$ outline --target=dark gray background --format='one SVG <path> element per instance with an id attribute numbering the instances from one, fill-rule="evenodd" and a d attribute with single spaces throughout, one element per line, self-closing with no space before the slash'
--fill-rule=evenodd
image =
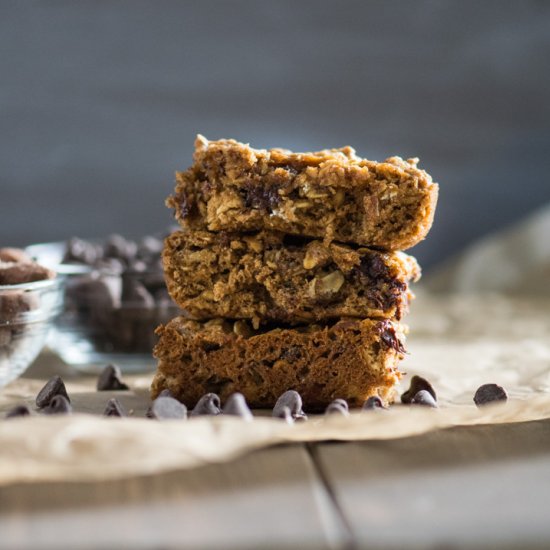
<path id="1" fill-rule="evenodd" d="M 432 234 L 413 251 L 426 266 L 433 265 L 481 235 L 513 222 L 550 200 L 550 2 L 538 1 L 264 1 L 200 1 L 186 2 L 0 2 L 0 212 L 2 244 L 18 245 L 77 236 L 103 236 L 116 230 L 132 237 L 166 228 L 172 217 L 162 202 L 171 189 L 174 170 L 190 165 L 194 135 L 199 131 L 210 138 L 233 137 L 259 147 L 281 146 L 303 150 L 351 144 L 359 153 L 377 161 L 395 154 L 421 157 L 421 163 L 441 185 L 440 202 Z"/>

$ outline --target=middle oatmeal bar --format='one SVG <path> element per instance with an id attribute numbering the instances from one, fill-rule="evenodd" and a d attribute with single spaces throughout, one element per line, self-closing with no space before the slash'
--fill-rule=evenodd
<path id="1" fill-rule="evenodd" d="M 403 250 L 413 246 L 425 237 L 431 226 L 438 194 L 438 186 L 426 172 L 417 168 L 417 159 L 404 160 L 394 156 L 381 163 L 358 157 L 351 147 L 308 153 L 295 153 L 281 149 L 262 150 L 231 140 L 209 141 L 199 135 L 195 145 L 194 164 L 188 171 L 176 173 L 177 182 L 174 195 L 168 198 L 167 205 L 175 209 L 176 218 L 184 228 L 217 231 L 239 231 L 276 230 L 291 234 L 351 243 L 391 250 Z"/>
<path id="2" fill-rule="evenodd" d="M 380 252 L 365 248 L 333 243 L 325 244 L 319 240 L 308 241 L 276 232 L 262 232 L 251 234 L 213 233 L 202 231 L 177 231 L 166 238 L 163 254 L 164 271 L 168 289 L 173 299 L 196 320 L 223 317 L 233 319 L 247 319 L 295 324 L 345 317 L 400 320 L 407 310 L 412 294 L 409 289 L 409 282 L 419 279 L 420 270 L 415 258 L 400 252 Z"/>

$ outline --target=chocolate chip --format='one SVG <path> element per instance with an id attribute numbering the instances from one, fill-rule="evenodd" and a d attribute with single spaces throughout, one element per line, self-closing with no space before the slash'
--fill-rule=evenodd
<path id="1" fill-rule="evenodd" d="M 195 406 L 191 413 L 191 416 L 210 415 L 217 415 L 221 413 L 221 403 L 220 399 L 218 395 L 214 393 L 208 393 L 201 397 Z"/>
<path id="2" fill-rule="evenodd" d="M 251 411 L 246 402 L 244 395 L 237 392 L 230 395 L 227 400 L 222 410 L 223 414 L 229 415 L 238 416 L 246 420 L 253 420 L 253 415 Z"/>
<path id="3" fill-rule="evenodd" d="M 347 402 L 343 399 L 338 398 L 333 401 L 329 404 L 325 410 L 325 415 L 338 414 L 344 416 L 349 416 L 349 408 Z"/>
<path id="4" fill-rule="evenodd" d="M 60 395 L 64 397 L 69 403 L 70 399 L 68 395 L 63 381 L 60 376 L 57 375 L 52 377 L 40 391 L 37 396 L 35 401 L 38 408 L 42 408 L 47 407 L 55 396 Z"/>
<path id="5" fill-rule="evenodd" d="M 274 185 L 270 185 L 270 186 L 252 183 L 248 183 L 245 188 L 245 194 L 244 201 L 246 207 L 260 210 L 267 213 L 277 207 L 281 199 L 281 198 L 278 192 L 278 187 Z"/>
<path id="6" fill-rule="evenodd" d="M 438 406 L 433 396 L 429 391 L 425 390 L 420 390 L 413 398 L 410 403 L 416 405 L 426 406 L 428 407 L 437 408 Z"/>
<path id="7" fill-rule="evenodd" d="M 72 237 L 66 244 L 65 254 L 63 259 L 63 263 L 67 263 L 76 262 L 88 265 L 93 265 L 98 260 L 102 253 L 101 248 L 94 245 L 77 237 Z"/>
<path id="8" fill-rule="evenodd" d="M 362 409 L 364 411 L 378 410 L 382 410 L 385 409 L 384 405 L 380 397 L 378 396 L 370 396 L 364 403 Z"/>
<path id="9" fill-rule="evenodd" d="M 392 349 L 401 354 L 407 353 L 401 341 L 397 335 L 395 327 L 388 321 L 384 321 L 380 327 L 380 340 L 383 345 L 388 349 Z"/>
<path id="10" fill-rule="evenodd" d="M 115 365 L 111 364 L 105 367 L 101 373 L 98 379 L 97 384 L 97 391 L 125 390 L 129 389 L 128 385 L 122 382 L 121 377 L 121 372 L 119 367 Z"/>
<path id="11" fill-rule="evenodd" d="M 162 397 L 168 397 L 176 399 L 175 398 L 175 397 L 169 389 L 163 389 L 157 396 L 157 398 Z M 152 404 L 147 410 L 145 416 L 148 418 L 154 418 L 152 410 Z"/>
<path id="12" fill-rule="evenodd" d="M 503 387 L 499 385 L 493 383 L 489 383 L 483 385 L 478 388 L 475 394 L 473 399 L 475 403 L 478 407 L 497 401 L 507 401 L 507 393 Z"/>
<path id="13" fill-rule="evenodd" d="M 111 398 L 107 403 L 106 407 L 103 413 L 104 416 L 123 417 L 127 416 L 125 411 L 121 403 L 115 398 Z"/>
<path id="14" fill-rule="evenodd" d="M 401 399 L 402 403 L 406 404 L 410 404 L 418 392 L 425 390 L 430 393 L 434 400 L 437 401 L 437 396 L 435 391 L 431 383 L 424 378 L 416 375 L 411 378 L 409 389 L 401 395 Z"/>
<path id="15" fill-rule="evenodd" d="M 284 418 L 284 409 L 288 408 L 294 420 L 307 420 L 307 416 L 302 409 L 302 399 L 299 393 L 294 390 L 288 390 L 279 397 L 273 409 L 272 414 L 273 417 Z"/>
<path id="16" fill-rule="evenodd" d="M 148 260 L 152 257 L 159 256 L 162 250 L 163 244 L 162 240 L 152 236 L 145 236 L 141 241 L 138 247 L 138 256 L 143 259 Z"/>
<path id="17" fill-rule="evenodd" d="M 6 413 L 5 418 L 12 418 L 26 416 L 28 416 L 32 413 L 27 405 L 17 405 L 12 408 Z"/>
<path id="18" fill-rule="evenodd" d="M 43 413 L 47 415 L 66 414 L 72 413 L 72 408 L 69 401 L 65 396 L 61 395 L 56 395 L 50 402 L 48 406 L 43 409 Z"/>
<path id="19" fill-rule="evenodd" d="M 105 243 L 104 252 L 104 256 L 108 258 L 116 258 L 128 262 L 135 257 L 137 251 L 137 247 L 136 243 L 132 242 L 117 234 L 110 235 Z"/>
<path id="20" fill-rule="evenodd" d="M 277 414 L 273 413 L 273 417 L 282 419 L 287 423 L 292 425 L 295 421 L 290 409 L 288 406 L 282 406 L 277 410 Z"/>
<path id="21" fill-rule="evenodd" d="M 146 308 L 150 309 L 155 307 L 155 301 L 153 297 L 141 282 L 130 276 L 123 276 L 122 297 L 122 301 L 125 305 L 129 304 L 133 306 L 137 306 L 141 308 Z"/>
<path id="22" fill-rule="evenodd" d="M 171 397 L 158 397 L 152 403 L 150 411 L 151 417 L 160 420 L 167 420 L 176 419 L 183 420 L 187 418 L 187 410 L 186 406 L 175 399 Z"/>
<path id="23" fill-rule="evenodd" d="M 183 192 L 181 192 L 176 198 L 179 205 L 179 212 L 182 219 L 184 219 L 189 216 L 194 209 L 194 201 L 188 195 Z"/>

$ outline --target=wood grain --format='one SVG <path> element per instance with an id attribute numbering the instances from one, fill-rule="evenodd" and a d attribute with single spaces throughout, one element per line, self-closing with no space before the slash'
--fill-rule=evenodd
<path id="1" fill-rule="evenodd" d="M 278 447 L 253 453 L 231 463 L 211 465 L 192 470 L 111 482 L 89 483 L 67 483 L 20 485 L 3 488 L 0 501 L 0 549 L 31 548 L 35 549 L 55 547 L 59 549 L 104 548 L 198 548 L 211 549 L 228 548 L 243 549 L 292 547 L 330 549 L 344 548 L 348 543 L 341 521 L 303 445 Z"/>
<path id="2" fill-rule="evenodd" d="M 446 429 L 417 437 L 395 440 L 340 444 L 322 444 L 315 447 L 314 459 L 323 474 L 337 507 L 341 509 L 359 548 L 447 547 L 474 548 L 550 547 L 550 526 L 547 503 L 550 484 L 550 420 L 526 423 Z"/>

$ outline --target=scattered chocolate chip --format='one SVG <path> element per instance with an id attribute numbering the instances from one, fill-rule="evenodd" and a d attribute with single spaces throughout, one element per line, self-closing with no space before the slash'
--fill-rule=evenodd
<path id="1" fill-rule="evenodd" d="M 207 393 L 199 399 L 199 400 L 192 411 L 190 416 L 209 415 L 217 415 L 221 413 L 221 403 L 220 399 L 218 395 L 214 393 Z"/>
<path id="2" fill-rule="evenodd" d="M 273 417 L 284 418 L 285 413 L 283 409 L 288 408 L 294 420 L 307 420 L 307 416 L 302 409 L 302 399 L 299 393 L 294 390 L 288 390 L 279 397 L 273 409 L 272 414 Z"/>
<path id="3" fill-rule="evenodd" d="M 370 396 L 364 403 L 362 409 L 364 411 L 378 410 L 382 410 L 385 409 L 384 405 L 380 397 L 378 396 Z"/>
<path id="4" fill-rule="evenodd" d="M 244 395 L 237 392 L 230 395 L 227 400 L 222 410 L 223 414 L 230 415 L 238 416 L 246 420 L 253 420 L 253 415 L 251 411 L 246 402 Z"/>
<path id="5" fill-rule="evenodd" d="M 343 399 L 338 398 L 333 401 L 329 404 L 325 410 L 325 415 L 338 414 L 344 416 L 349 416 L 349 408 L 347 402 Z"/>
<path id="6" fill-rule="evenodd" d="M 186 406 L 178 401 L 178 400 L 171 397 L 158 397 L 153 402 L 150 409 L 150 418 L 161 420 L 167 420 L 176 419 L 183 420 L 187 418 L 187 410 Z"/>
<path id="7" fill-rule="evenodd" d="M 121 372 L 119 367 L 115 365 L 111 364 L 105 367 L 101 373 L 98 379 L 97 384 L 97 391 L 125 390 L 129 389 L 128 385 L 122 382 L 121 377 Z"/>
<path id="8" fill-rule="evenodd" d="M 412 377 L 410 382 L 410 386 L 408 390 L 402 394 L 401 399 L 402 403 L 406 404 L 410 404 L 418 392 L 425 390 L 429 392 L 435 401 L 437 401 L 437 396 L 435 391 L 432 385 L 424 378 L 417 375 Z"/>
<path id="9" fill-rule="evenodd" d="M 48 415 L 63 414 L 68 414 L 72 413 L 72 407 L 70 403 L 66 397 L 62 395 L 55 395 L 47 407 L 43 409 L 43 413 Z"/>
<path id="10" fill-rule="evenodd" d="M 127 415 L 121 403 L 115 398 L 111 398 L 107 403 L 106 407 L 103 413 L 104 416 L 123 417 Z"/>
<path id="11" fill-rule="evenodd" d="M 429 391 L 425 390 L 420 390 L 413 398 L 410 403 L 416 405 L 426 406 L 434 408 L 438 408 L 437 402 L 435 400 L 433 396 Z"/>
<path id="12" fill-rule="evenodd" d="M 499 385 L 493 383 L 489 383 L 483 385 L 478 388 L 475 394 L 473 399 L 475 404 L 479 407 L 496 401 L 507 401 L 507 393 L 503 387 Z"/>
<path id="13" fill-rule="evenodd" d="M 60 395 L 66 398 L 69 403 L 70 399 L 68 395 L 63 381 L 60 376 L 56 375 L 50 379 L 40 391 L 37 396 L 35 401 L 38 408 L 42 408 L 47 407 L 55 396 Z"/>
<path id="14" fill-rule="evenodd" d="M 31 412 L 28 406 L 23 404 L 24 405 L 17 405 L 12 408 L 6 413 L 5 418 L 12 418 L 17 417 L 28 416 L 32 413 Z"/>
<path id="15" fill-rule="evenodd" d="M 290 408 L 287 406 L 283 406 L 278 409 L 277 414 L 273 414 L 273 417 L 283 419 L 286 423 L 291 424 L 293 424 L 295 420 L 293 416 L 292 415 Z"/>

